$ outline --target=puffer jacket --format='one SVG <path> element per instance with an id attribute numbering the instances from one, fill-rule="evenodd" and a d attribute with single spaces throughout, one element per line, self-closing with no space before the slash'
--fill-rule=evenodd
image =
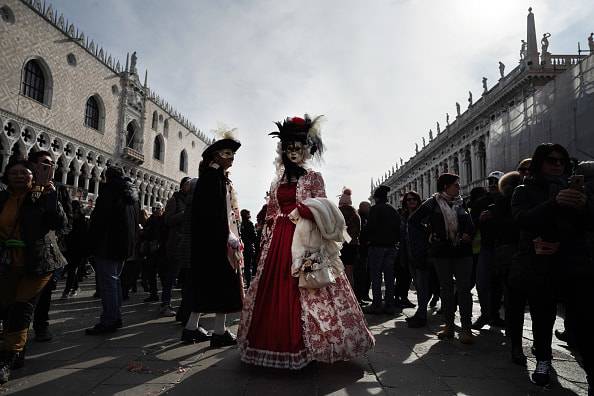
<path id="1" fill-rule="evenodd" d="M 28 194 L 21 206 L 20 223 L 20 235 L 25 244 L 25 272 L 32 275 L 43 275 L 65 266 L 66 262 L 58 246 L 55 232 L 65 229 L 68 221 L 61 205 L 58 201 L 56 192 L 52 191 L 35 199 L 32 194 Z M 10 196 L 10 191 L 0 191 L 0 213 Z"/>

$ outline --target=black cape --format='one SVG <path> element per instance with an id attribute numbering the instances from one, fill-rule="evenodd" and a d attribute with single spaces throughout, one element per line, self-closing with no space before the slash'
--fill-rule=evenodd
<path id="1" fill-rule="evenodd" d="M 193 311 L 203 313 L 228 313 L 241 311 L 242 306 L 242 294 L 240 279 L 240 271 L 233 270 L 227 258 L 227 246 L 229 234 L 227 207 L 227 179 L 222 170 L 209 167 L 197 182 L 192 203 L 192 234 L 191 253 L 192 287 L 194 291 Z"/>

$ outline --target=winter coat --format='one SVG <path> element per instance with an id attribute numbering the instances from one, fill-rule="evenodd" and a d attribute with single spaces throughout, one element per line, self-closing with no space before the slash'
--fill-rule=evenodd
<path id="1" fill-rule="evenodd" d="M 401 226 L 400 227 L 401 233 L 399 255 L 403 268 L 420 269 L 427 269 L 428 264 L 427 257 L 429 246 L 429 236 L 427 224 L 417 223 L 409 223 L 408 218 L 411 216 L 407 214 L 406 216 L 402 216 Z"/>
<path id="2" fill-rule="evenodd" d="M 179 242 L 182 235 L 182 231 L 186 206 L 186 200 L 187 194 L 177 190 L 168 201 L 165 208 L 164 219 L 167 230 L 166 253 L 170 261 L 176 257 L 176 247 Z"/>
<path id="3" fill-rule="evenodd" d="M 447 236 L 444 217 L 442 213 L 436 198 L 432 197 L 421 204 L 421 205 L 409 218 L 408 222 L 415 227 L 420 227 L 424 224 L 428 224 L 430 235 L 430 244 L 429 255 L 432 257 L 463 257 L 472 256 L 472 243 L 460 241 L 459 246 L 454 246 Z M 461 205 L 457 211 L 458 223 L 458 235 L 460 238 L 463 234 L 474 235 L 474 226 L 470 215 Z"/>
<path id="4" fill-rule="evenodd" d="M 53 191 L 34 199 L 31 193 L 27 194 L 21 207 L 20 220 L 20 238 L 25 244 L 25 259 L 24 268 L 26 273 L 35 276 L 46 274 L 65 266 L 67 262 L 59 249 L 55 232 L 66 228 L 68 220 L 57 198 L 57 193 Z M 0 191 L 0 212 L 2 211 L 10 196 L 9 190 Z"/>
<path id="5" fill-rule="evenodd" d="M 147 256 L 157 256 L 164 257 L 166 250 L 167 237 L 168 233 L 164 215 L 157 216 L 153 214 L 149 218 L 146 223 L 142 234 L 141 253 Z"/>
<path id="6" fill-rule="evenodd" d="M 192 202 L 191 257 L 191 265 L 192 283 L 194 290 L 194 298 L 193 311 L 204 313 L 228 313 L 240 311 L 242 307 L 243 295 L 241 280 L 241 272 L 232 268 L 227 257 L 227 250 L 229 234 L 229 228 L 227 208 L 227 180 L 222 168 L 216 169 L 209 166 L 199 178 L 196 185 Z"/>
<path id="7" fill-rule="evenodd" d="M 396 247 L 400 237 L 400 217 L 396 209 L 389 204 L 384 202 L 373 205 L 370 210 L 367 227 L 369 242 L 369 246 L 392 247 Z"/>
<path id="8" fill-rule="evenodd" d="M 246 264 L 253 263 L 255 256 L 256 250 L 256 246 L 258 242 L 258 236 L 257 236 L 254 224 L 250 220 L 242 221 L 240 231 L 241 235 L 241 239 L 244 245 L 244 257 Z"/>
<path id="9" fill-rule="evenodd" d="M 91 214 L 89 232 L 90 255 L 106 259 L 123 261 L 134 256 L 138 221 L 139 217 L 138 208 L 138 195 L 133 185 L 129 182 L 123 179 L 116 178 L 100 186 L 99 194 L 95 203 L 95 208 Z"/>
<path id="10" fill-rule="evenodd" d="M 192 205 L 196 183 L 197 183 L 197 179 L 193 179 L 190 183 L 191 189 L 189 193 L 185 197 L 184 208 L 185 206 L 184 214 L 181 226 L 180 238 L 177 243 L 175 257 L 179 264 L 180 268 L 191 268 L 191 240 L 192 218 Z"/>
<path id="11" fill-rule="evenodd" d="M 517 187 L 514 191 L 512 198 L 512 213 L 520 231 L 518 253 L 512 265 L 510 272 L 511 280 L 534 279 L 544 277 L 561 279 L 561 277 L 573 274 L 575 276 L 591 275 L 592 268 L 586 233 L 594 220 L 594 211 L 592 207 L 592 203 L 588 201 L 586 207 L 581 210 L 559 206 L 555 199 L 558 192 L 563 189 L 567 188 L 567 182 L 562 178 L 533 177 L 525 179 L 524 184 Z M 559 251 L 553 255 L 536 255 L 533 240 L 539 237 L 546 242 L 560 242 Z"/>

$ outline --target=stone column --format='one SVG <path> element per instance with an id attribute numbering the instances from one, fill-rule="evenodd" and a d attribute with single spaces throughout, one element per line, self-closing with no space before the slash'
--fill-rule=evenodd
<path id="1" fill-rule="evenodd" d="M 88 191 L 90 182 L 90 177 L 86 172 L 84 175 L 84 183 L 83 188 Z"/>
<path id="2" fill-rule="evenodd" d="M 78 183 L 80 175 L 80 171 L 76 171 L 74 172 L 73 183 L 73 187 L 78 188 Z"/>
<path id="3" fill-rule="evenodd" d="M 100 179 L 100 177 L 98 177 L 93 180 L 95 180 L 94 191 L 95 196 L 97 196 L 99 191 Z"/>
<path id="4" fill-rule="evenodd" d="M 60 182 L 65 185 L 66 185 L 68 172 L 68 169 L 66 169 L 62 168 L 62 177 Z"/>

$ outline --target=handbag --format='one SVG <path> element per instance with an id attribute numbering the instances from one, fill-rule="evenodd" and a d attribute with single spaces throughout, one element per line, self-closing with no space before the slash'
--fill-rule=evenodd
<path id="1" fill-rule="evenodd" d="M 303 259 L 303 263 L 300 270 L 299 277 L 299 282 L 298 286 L 301 288 L 314 289 L 319 289 L 336 282 L 336 277 L 331 267 L 326 263 L 321 263 L 317 255 L 313 257 L 311 256 Z"/>

